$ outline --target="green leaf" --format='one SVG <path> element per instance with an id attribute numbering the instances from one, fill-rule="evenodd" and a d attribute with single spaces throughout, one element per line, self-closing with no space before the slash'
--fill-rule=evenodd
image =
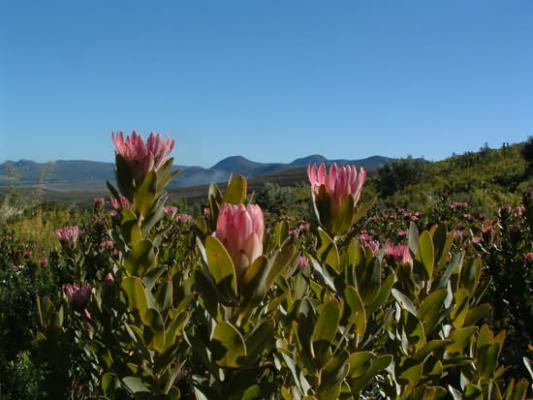
<path id="1" fill-rule="evenodd" d="M 511 397 L 510 400 L 525 400 L 527 395 L 528 389 L 528 388 L 530 384 L 527 379 L 524 378 L 517 382 L 515 386 Z"/>
<path id="2" fill-rule="evenodd" d="M 333 240 L 323 229 L 319 228 L 318 231 L 320 240 L 320 244 L 317 250 L 317 255 L 321 262 L 327 264 L 332 267 L 335 271 L 340 272 L 340 259 L 338 250 L 336 245 Z"/>
<path id="3" fill-rule="evenodd" d="M 438 288 L 443 288 L 447 287 L 448 282 L 453 274 L 459 274 L 462 268 L 464 257 L 464 253 L 458 253 L 454 255 L 454 256 L 446 268 L 446 269 L 439 279 L 436 286 Z"/>
<path id="4" fill-rule="evenodd" d="M 350 315 L 349 314 L 348 323 L 352 323 L 355 324 L 355 330 L 358 336 L 363 336 L 366 330 L 366 315 L 364 305 L 359 294 L 355 288 L 351 286 L 347 286 L 344 291 L 344 298 L 348 306 Z"/>
<path id="5" fill-rule="evenodd" d="M 138 219 L 136 215 L 129 209 L 124 208 L 120 211 L 121 215 L 121 232 L 123 236 L 125 241 L 130 247 L 134 245 L 142 240 L 142 234 Z"/>
<path id="6" fill-rule="evenodd" d="M 342 202 L 338 208 L 337 207 L 336 213 L 332 222 L 331 230 L 334 235 L 338 236 L 343 235 L 349 230 L 352 225 L 354 216 L 354 200 L 352 196 L 347 196 Z"/>
<path id="7" fill-rule="evenodd" d="M 372 304 L 367 306 L 367 315 L 371 315 L 377 308 L 383 306 L 388 300 L 390 296 L 392 287 L 394 285 L 396 277 L 394 273 L 390 273 L 385 280 L 381 286 L 377 295 Z"/>
<path id="8" fill-rule="evenodd" d="M 287 238 L 289 234 L 289 226 L 288 221 L 284 220 L 277 223 L 274 230 L 274 236 L 276 245 L 279 247 L 282 245 Z"/>
<path id="9" fill-rule="evenodd" d="M 156 293 L 156 297 L 158 305 L 161 310 L 166 310 L 172 305 L 173 295 L 173 282 L 170 275 L 166 278 L 166 282 L 161 282 Z"/>
<path id="10" fill-rule="evenodd" d="M 424 329 L 427 334 L 431 333 L 438 321 L 441 315 L 440 310 L 444 303 L 444 301 L 447 295 L 447 289 L 438 289 L 425 298 L 422 302 L 418 310 L 417 314 L 418 318 L 422 321 L 424 325 Z"/>
<path id="11" fill-rule="evenodd" d="M 141 393 L 150 393 L 150 391 L 144 384 L 141 378 L 133 376 L 131 376 L 123 378 L 123 382 L 126 387 L 134 394 Z"/>
<path id="12" fill-rule="evenodd" d="M 369 305 L 374 302 L 379 292 L 381 285 L 381 264 L 378 258 L 373 258 L 366 264 L 361 264 L 357 266 L 356 271 L 358 290 L 361 297 L 365 305 Z"/>
<path id="13" fill-rule="evenodd" d="M 360 352 L 352 353 L 349 357 L 349 367 L 350 365 L 349 373 L 350 378 L 358 378 L 364 375 L 370 366 L 375 355 L 372 352 L 364 351 Z"/>
<path id="14" fill-rule="evenodd" d="M 143 319 L 148 308 L 148 299 L 145 290 L 144 286 L 141 279 L 137 277 L 124 277 L 122 280 L 121 286 L 125 293 L 128 301 L 128 306 L 132 311 L 136 311 L 141 319 Z"/>
<path id="15" fill-rule="evenodd" d="M 236 296 L 238 295 L 236 271 L 232 259 L 223 244 L 216 238 L 212 236 L 208 236 L 206 239 L 205 246 L 207 258 L 208 269 L 214 280 L 218 290 L 224 296 Z"/>
<path id="16" fill-rule="evenodd" d="M 228 186 L 224 194 L 223 201 L 224 203 L 237 205 L 241 204 L 245 201 L 246 197 L 247 189 L 247 182 L 245 178 L 239 175 L 234 175 L 236 176 L 232 176 L 228 184 Z"/>
<path id="17" fill-rule="evenodd" d="M 456 329 L 452 331 L 448 339 L 452 340 L 452 343 L 446 346 L 446 352 L 451 353 L 461 353 L 465 347 L 469 344 L 471 338 L 477 330 L 477 327 L 473 326 L 465 327 Z"/>
<path id="18" fill-rule="evenodd" d="M 165 327 L 163 319 L 160 313 L 155 309 L 151 308 L 147 310 L 147 311 L 144 317 L 145 324 L 150 328 L 146 330 L 145 341 L 155 350 L 161 354 L 165 349 Z"/>
<path id="19" fill-rule="evenodd" d="M 234 326 L 227 322 L 222 321 L 217 324 L 214 330 L 211 342 L 211 349 L 213 358 L 219 366 L 229 368 L 237 368 L 241 366 L 246 356 L 246 349 L 244 341 L 240 333 Z"/>
<path id="20" fill-rule="evenodd" d="M 469 309 L 467 313 L 464 321 L 464 325 L 468 326 L 477 324 L 479 320 L 488 316 L 492 308 L 490 304 L 482 304 Z"/>
<path id="21" fill-rule="evenodd" d="M 114 398 L 117 388 L 118 390 L 121 386 L 120 380 L 113 374 L 109 372 L 108 372 L 103 375 L 101 382 L 101 387 L 103 392 L 106 396 L 110 398 Z"/>
<path id="22" fill-rule="evenodd" d="M 395 299 L 399 304 L 401 308 L 411 313 L 412 315 L 416 317 L 417 316 L 417 312 L 415 307 L 411 300 L 404 294 L 398 290 L 394 288 L 390 291 Z"/>
<path id="23" fill-rule="evenodd" d="M 155 171 L 150 171 L 145 177 L 142 183 L 134 192 L 133 197 L 133 206 L 137 213 L 141 216 L 146 216 L 148 212 L 153 206 L 155 202 L 157 194 L 157 175 Z"/>
<path id="24" fill-rule="evenodd" d="M 351 390 L 354 395 L 358 393 L 365 388 L 368 383 L 379 373 L 389 366 L 393 359 L 392 355 L 386 355 L 378 356 L 374 358 L 370 361 L 370 365 L 366 368 L 366 361 L 365 364 L 365 368 L 357 367 L 357 371 L 362 371 L 364 375 L 354 376 L 353 371 L 353 367 L 357 362 L 354 358 L 352 353 L 349 360 L 350 366 L 350 371 L 349 375 L 351 378 L 349 383 Z M 362 354 L 360 353 L 354 353 L 357 354 Z"/>
<path id="25" fill-rule="evenodd" d="M 295 257 L 297 256 L 298 250 L 296 246 L 291 245 L 286 247 L 276 254 L 274 258 L 270 260 L 268 264 L 267 269 L 263 275 L 263 279 L 260 285 L 263 295 L 269 290 L 277 279 L 280 274 L 290 265 L 294 262 Z"/>
<path id="26" fill-rule="evenodd" d="M 415 384 L 419 381 L 422 376 L 423 367 L 422 364 L 415 364 L 406 369 L 402 372 L 401 372 L 399 376 L 399 380 L 402 381 L 407 382 L 411 384 Z"/>
<path id="27" fill-rule="evenodd" d="M 260 322 L 255 328 L 250 335 L 246 340 L 247 357 L 249 361 L 253 363 L 255 360 L 266 348 L 265 344 L 270 340 L 274 338 L 275 321 L 271 319 L 267 319 Z"/>
<path id="28" fill-rule="evenodd" d="M 164 348 L 166 352 L 175 342 L 176 338 L 183 336 L 184 332 L 185 325 L 186 325 L 189 319 L 189 314 L 187 311 L 183 311 L 177 315 L 170 323 L 167 322 L 168 325 L 165 334 L 165 344 Z"/>
<path id="29" fill-rule="evenodd" d="M 134 244 L 130 252 L 126 256 L 124 260 L 124 266 L 128 273 L 134 276 L 138 276 L 142 277 L 145 273 L 155 266 L 157 261 L 156 256 L 156 250 L 150 240 L 142 240 L 135 244 Z"/>
<path id="30" fill-rule="evenodd" d="M 417 351 L 414 357 L 415 360 L 423 362 L 427 356 L 431 354 L 434 351 L 442 348 L 451 343 L 451 341 L 449 340 L 432 340 L 428 342 L 427 342 L 421 349 Z"/>
<path id="31" fill-rule="evenodd" d="M 498 362 L 498 357 L 500 349 L 500 345 L 498 343 L 494 343 L 484 347 L 482 351 L 478 351 L 477 358 L 477 363 L 479 368 L 479 372 L 482 379 L 489 379 L 492 375 L 496 369 Z"/>
<path id="32" fill-rule="evenodd" d="M 261 282 L 268 268 L 268 259 L 264 256 L 260 256 L 246 269 L 240 281 L 240 286 L 242 289 L 242 293 L 248 298 L 254 298 L 252 297 L 262 298 L 263 294 L 261 286 Z"/>
<path id="33" fill-rule="evenodd" d="M 417 254 L 418 250 L 419 238 L 419 232 L 417 227 L 415 223 L 411 222 L 410 224 L 408 236 L 408 245 L 413 254 Z"/>
<path id="34" fill-rule="evenodd" d="M 319 314 L 312 333 L 312 346 L 315 355 L 321 358 L 324 356 L 329 349 L 335 336 L 340 318 L 340 310 L 339 303 L 334 299 L 332 299 L 319 308 Z"/>
<path id="35" fill-rule="evenodd" d="M 348 356 L 348 352 L 344 351 L 341 351 L 330 359 L 322 371 L 321 376 L 321 382 L 317 392 L 317 396 L 319 399 L 330 400 L 335 400 L 339 398 L 342 383 L 349 371 Z"/>
<path id="36" fill-rule="evenodd" d="M 358 222 L 374 205 L 377 201 L 378 197 L 379 196 L 375 195 L 363 203 L 358 205 L 354 214 L 352 223 L 354 224 Z"/>
<path id="37" fill-rule="evenodd" d="M 469 264 L 466 267 L 463 271 L 462 280 L 463 285 L 467 289 L 470 296 L 473 296 L 479 284 L 480 279 L 482 270 L 482 262 L 480 258 L 476 258 Z"/>
<path id="38" fill-rule="evenodd" d="M 422 264 L 425 270 L 425 274 L 424 278 L 430 280 L 432 279 L 433 272 L 434 266 L 434 250 L 432 237 L 428 231 L 425 231 L 419 236 L 418 251 L 416 254 L 416 261 Z"/>
<path id="39" fill-rule="evenodd" d="M 455 304 L 450 314 L 450 317 L 452 321 L 452 325 L 457 328 L 463 326 L 468 312 L 468 306 L 469 294 L 466 289 L 461 288 L 455 293 L 454 298 Z"/>
<path id="40" fill-rule="evenodd" d="M 327 229 L 330 229 L 332 224 L 331 205 L 331 199 L 326 189 L 325 185 L 321 185 L 317 194 L 312 189 L 312 194 L 313 204 L 316 216 L 321 226 Z"/>

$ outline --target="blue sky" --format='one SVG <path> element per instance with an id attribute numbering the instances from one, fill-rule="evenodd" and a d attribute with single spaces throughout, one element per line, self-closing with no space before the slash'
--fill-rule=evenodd
<path id="1" fill-rule="evenodd" d="M 331 158 L 358 158 L 376 154 L 399 156 L 411 155 L 437 159 L 481 147 L 486 141 L 492 146 L 525 140 L 533 131 L 533 1 L 452 0 L 328 1 L 265 0 L 123 1 L 0 1 L 0 160 L 28 158 L 40 161 L 63 159 L 113 160 L 110 133 L 115 130 L 168 133 L 178 141 L 174 153 L 177 163 L 209 166 L 226 156 L 240 154 L 257 161 L 287 161 L 316 152 Z"/>

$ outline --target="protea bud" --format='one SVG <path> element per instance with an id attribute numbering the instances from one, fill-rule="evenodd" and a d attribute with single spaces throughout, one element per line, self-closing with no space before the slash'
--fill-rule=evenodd
<path id="1" fill-rule="evenodd" d="M 307 269 L 309 267 L 309 263 L 308 258 L 304 255 L 300 255 L 297 257 L 296 264 L 297 268 L 301 270 Z"/>
<path id="2" fill-rule="evenodd" d="M 94 200 L 94 207 L 95 209 L 99 209 L 103 208 L 105 204 L 105 200 L 104 197 L 95 197 Z"/>
<path id="3" fill-rule="evenodd" d="M 223 204 L 220 208 L 217 222 L 217 226 L 215 235 L 226 248 L 234 263 L 238 276 L 239 276 L 259 257 L 263 254 L 263 244 L 264 226 L 263 213 L 259 206 L 250 204 L 246 206 L 242 204 L 237 205 Z"/>
<path id="4" fill-rule="evenodd" d="M 65 295 L 74 308 L 78 310 L 82 310 L 88 305 L 90 298 L 91 290 L 91 286 L 87 283 L 82 284 L 67 284 L 63 285 L 62 290 Z"/>
<path id="5" fill-rule="evenodd" d="M 366 180 L 366 171 L 361 167 L 358 173 L 356 166 L 350 165 L 339 167 L 334 163 L 330 165 L 328 172 L 325 164 L 323 163 L 318 166 L 315 164 L 308 166 L 307 172 L 312 191 L 315 209 L 318 218 L 321 225 L 334 234 L 339 235 L 344 233 L 351 227 L 355 213 L 354 209 L 360 198 L 363 186 Z"/>

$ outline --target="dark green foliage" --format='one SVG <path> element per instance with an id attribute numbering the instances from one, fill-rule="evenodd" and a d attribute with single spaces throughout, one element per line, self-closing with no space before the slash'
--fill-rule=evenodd
<path id="1" fill-rule="evenodd" d="M 426 169 L 428 165 L 427 161 L 420 159 L 414 159 L 411 157 L 386 163 L 384 166 L 378 169 L 378 181 L 377 188 L 382 197 L 386 197 L 390 196 L 405 188 L 409 185 L 417 184 L 425 178 L 427 173 Z"/>

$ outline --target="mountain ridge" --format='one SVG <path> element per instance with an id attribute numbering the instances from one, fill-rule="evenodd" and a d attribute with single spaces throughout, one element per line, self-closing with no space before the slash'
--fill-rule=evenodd
<path id="1" fill-rule="evenodd" d="M 37 185 L 45 185 L 48 189 L 67 190 L 79 188 L 86 190 L 102 188 L 106 181 L 114 181 L 114 163 L 108 162 L 85 160 L 59 160 L 41 163 L 25 159 L 15 161 L 6 161 L 0 164 L 0 188 L 8 186 L 12 182 L 18 182 L 21 186 L 29 187 Z M 261 177 L 281 173 L 291 169 L 304 167 L 311 163 L 324 162 L 328 164 L 335 162 L 339 164 L 345 164 L 350 163 L 369 170 L 375 169 L 394 159 L 382 156 L 373 156 L 362 159 L 350 160 L 341 159 L 331 160 L 319 154 L 298 158 L 289 163 L 269 162 L 256 162 L 239 155 L 230 156 L 225 158 L 208 168 L 197 166 L 174 165 L 182 171 L 170 187 L 174 188 L 195 186 L 215 182 L 225 182 L 231 174 L 237 173 L 249 178 Z"/>

